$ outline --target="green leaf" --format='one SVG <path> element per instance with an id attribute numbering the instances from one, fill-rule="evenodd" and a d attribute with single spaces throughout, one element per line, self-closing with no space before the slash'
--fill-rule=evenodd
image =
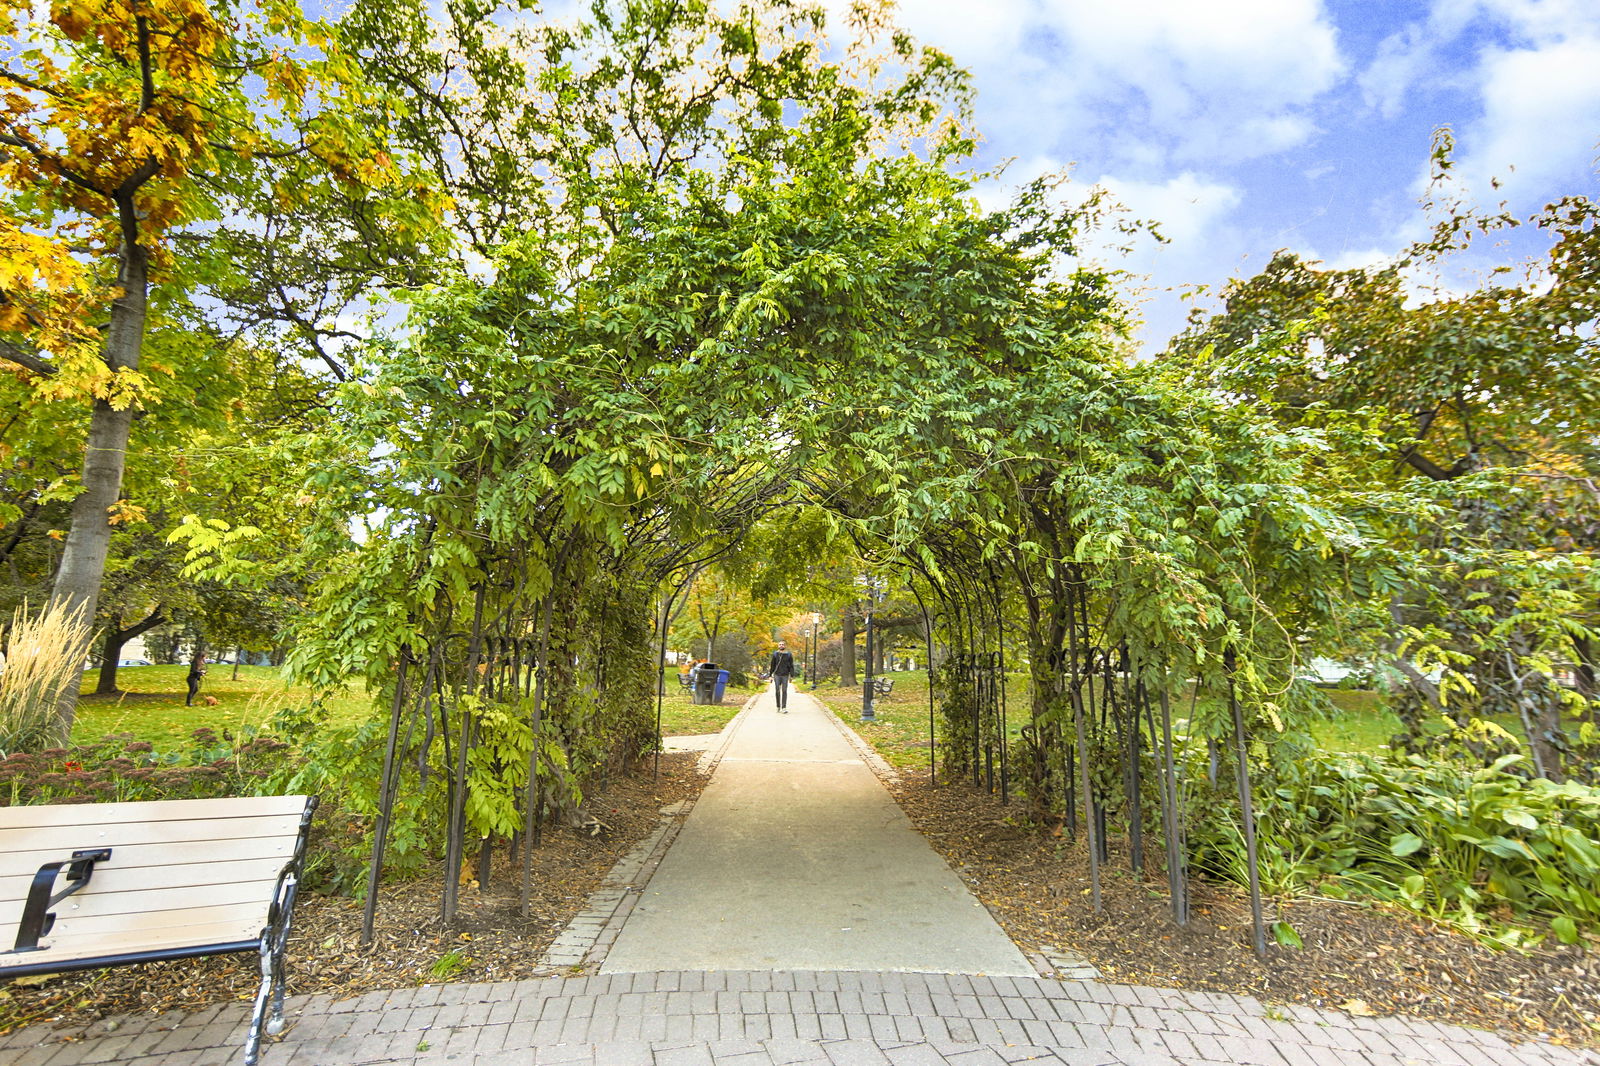
<path id="1" fill-rule="evenodd" d="M 1515 859 L 1526 859 L 1532 861 L 1537 861 L 1537 857 L 1533 852 L 1524 842 L 1502 836 L 1494 836 L 1487 839 L 1478 845 L 1483 850 L 1502 858 Z"/>
<path id="2" fill-rule="evenodd" d="M 1529 811 L 1523 808 L 1511 807 L 1498 812 L 1500 819 L 1510 825 L 1525 829 L 1534 830 L 1540 826 L 1536 817 Z"/>
<path id="3" fill-rule="evenodd" d="M 1298 949 L 1303 947 L 1302 939 L 1295 929 L 1286 921 L 1277 921 L 1272 924 L 1272 929 L 1277 943 L 1281 946 Z"/>
<path id="4" fill-rule="evenodd" d="M 1420 836 L 1406 831 L 1391 838 L 1389 849 L 1392 856 L 1399 857 L 1404 857 L 1415 853 L 1425 847 L 1425 842 Z"/>

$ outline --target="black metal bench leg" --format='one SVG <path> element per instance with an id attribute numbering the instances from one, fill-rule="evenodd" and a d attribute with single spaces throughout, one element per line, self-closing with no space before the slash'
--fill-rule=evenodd
<path id="1" fill-rule="evenodd" d="M 262 934 L 260 952 L 261 984 L 255 1000 L 245 1046 L 245 1066 L 257 1066 L 262 1033 L 277 1038 L 285 1029 L 284 1003 L 286 984 L 286 954 L 298 881 L 294 876 L 286 874 L 280 882 L 275 902 L 270 911 L 269 924 Z"/>
<path id="2" fill-rule="evenodd" d="M 270 1009 L 265 1025 L 265 1030 L 268 1035 L 276 1037 L 282 1034 L 286 1026 L 284 1011 L 284 1004 L 286 984 L 286 967 L 284 954 L 280 951 L 272 958 L 273 980 L 273 988 Z"/>
<path id="3" fill-rule="evenodd" d="M 273 938 L 270 933 L 262 938 L 260 953 L 261 983 L 255 998 L 250 1022 L 246 1037 L 244 1059 L 246 1066 L 257 1066 L 263 1025 L 278 966 L 274 965 Z"/>
<path id="4" fill-rule="evenodd" d="M 298 876 L 290 876 L 283 890 L 280 926 L 271 938 L 274 948 L 271 959 L 273 979 L 271 1012 L 266 1024 L 267 1034 L 277 1037 L 285 1030 L 284 1001 L 287 982 L 286 968 L 287 948 L 293 917 L 293 911 L 298 889 Z"/>

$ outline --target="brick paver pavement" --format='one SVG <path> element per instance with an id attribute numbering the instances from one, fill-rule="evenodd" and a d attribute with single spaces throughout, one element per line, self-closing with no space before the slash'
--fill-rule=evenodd
<path id="1" fill-rule="evenodd" d="M 296 997 L 289 1006 L 294 1023 L 281 1041 L 265 1046 L 261 1066 L 469 1066 L 530 1066 L 549 1063 L 643 1066 L 985 1066 L 1024 1061 L 1106 1066 L 1600 1066 L 1600 1054 L 1410 1018 L 1362 1018 L 1296 1006 L 1269 1007 L 1249 997 L 1083 981 L 942 974 L 781 971 L 730 971 L 561 976 L 492 984 L 448 984 L 376 993 L 341 1001 L 326 996 Z M 220 1066 L 240 1062 L 246 1008 L 241 1004 L 182 1014 L 125 1017 L 57 1031 L 43 1024 L 0 1038 L 2 1066 L 74 1066 L 113 1062 L 141 1066 Z"/>

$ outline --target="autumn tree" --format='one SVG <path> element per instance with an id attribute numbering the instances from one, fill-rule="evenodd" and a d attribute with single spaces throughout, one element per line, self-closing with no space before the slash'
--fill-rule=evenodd
<path id="1" fill-rule="evenodd" d="M 134 506 L 124 499 L 123 476 L 131 424 L 163 402 L 173 364 L 148 360 L 147 339 L 153 321 L 165 321 L 229 255 L 206 240 L 221 214 L 252 190 L 264 163 L 273 164 L 280 201 L 291 204 L 314 189 L 377 187 L 392 181 L 397 164 L 383 149 L 384 107 L 365 89 L 360 68 L 333 30 L 284 3 L 210 5 L 189 0 L 141 0 L 83 3 L 67 0 L 48 7 L 11 1 L 0 7 L 7 29 L 0 102 L 0 262 L 0 359 L 40 399 L 89 407 L 90 416 L 71 492 L 70 520 L 53 584 L 52 600 L 94 617 L 114 526 Z M 70 730 L 75 692 L 60 707 L 58 729 Z M 427 198 L 407 190 L 408 201 L 426 204 Z"/>

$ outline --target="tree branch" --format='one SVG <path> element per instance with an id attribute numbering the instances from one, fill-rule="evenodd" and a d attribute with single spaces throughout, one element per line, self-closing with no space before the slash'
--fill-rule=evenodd
<path id="1" fill-rule="evenodd" d="M 165 604 L 158 604 L 146 618 L 130 627 L 116 632 L 119 643 L 123 643 L 157 626 L 165 624 L 168 620 L 165 614 Z"/>
<path id="2" fill-rule="evenodd" d="M 1440 409 L 1436 408 L 1415 412 L 1417 422 L 1416 443 L 1406 447 L 1401 451 L 1398 459 L 1434 481 L 1447 481 L 1460 477 L 1471 469 L 1471 455 L 1459 458 L 1448 468 L 1443 467 L 1420 453 L 1419 448 L 1437 418 Z"/>
<path id="3" fill-rule="evenodd" d="M 26 89 L 43 93 L 57 99 L 61 99 L 63 94 L 56 90 L 42 84 L 37 83 L 8 69 L 0 69 L 0 78 L 5 78 Z"/>
<path id="4" fill-rule="evenodd" d="M 0 339 L 0 357 L 23 367 L 31 372 L 45 376 L 57 374 L 57 368 L 50 364 L 45 362 L 21 349 L 8 340 Z"/>
<path id="5" fill-rule="evenodd" d="M 150 42 L 150 31 L 147 18 L 142 15 L 136 17 L 141 78 L 141 95 L 137 114 L 142 116 L 153 106 L 155 93 Z"/>
<path id="6" fill-rule="evenodd" d="M 95 194 L 109 198 L 112 194 L 78 174 L 65 164 L 59 157 L 24 137 L 13 133 L 0 133 L 0 143 L 23 149 L 36 158 L 50 162 L 65 180 Z"/>

